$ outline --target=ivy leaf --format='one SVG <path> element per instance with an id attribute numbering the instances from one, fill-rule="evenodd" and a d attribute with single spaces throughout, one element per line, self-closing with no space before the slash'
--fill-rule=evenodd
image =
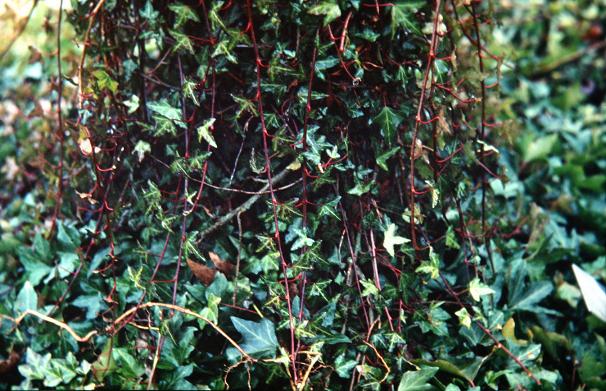
<path id="1" fill-rule="evenodd" d="M 192 54 L 194 54 L 194 50 L 191 41 L 187 35 L 183 33 L 174 30 L 170 30 L 169 32 L 171 36 L 175 39 L 175 42 L 173 48 L 174 51 L 177 52 L 186 50 Z"/>
<path id="2" fill-rule="evenodd" d="M 199 21 L 198 16 L 194 13 L 192 9 L 186 5 L 177 3 L 178 4 L 170 4 L 168 8 L 175 13 L 175 29 L 180 27 L 190 20 L 197 22 Z"/>
<path id="3" fill-rule="evenodd" d="M 58 231 L 57 232 L 57 239 L 66 250 L 75 251 L 80 244 L 80 235 L 78 231 L 74 226 L 73 222 L 69 223 L 62 221 L 57 224 Z"/>
<path id="4" fill-rule="evenodd" d="M 124 105 L 128 107 L 128 113 L 131 114 L 137 111 L 138 107 L 139 109 L 140 101 L 139 96 L 135 95 L 132 95 L 129 100 L 123 102 Z"/>
<path id="5" fill-rule="evenodd" d="M 454 229 L 450 226 L 449 226 L 446 233 L 446 238 L 445 242 L 446 246 L 450 248 L 459 249 L 460 245 L 457 240 L 455 234 Z"/>
<path id="6" fill-rule="evenodd" d="M 473 382 L 479 370 L 487 357 L 476 356 L 472 359 L 456 358 L 450 358 L 449 360 L 439 359 L 433 361 L 421 360 L 412 360 L 413 363 L 417 365 L 426 365 L 434 367 L 442 371 L 465 379 L 469 382 Z"/>
<path id="7" fill-rule="evenodd" d="M 558 139 L 558 136 L 554 134 L 538 138 L 529 143 L 524 151 L 524 161 L 529 162 L 546 158 L 550 154 Z"/>
<path id="8" fill-rule="evenodd" d="M 366 193 L 371 189 L 373 185 L 373 181 L 370 181 L 365 183 L 361 182 L 357 183 L 356 186 L 349 190 L 348 189 L 348 194 L 353 195 L 360 196 Z"/>
<path id="9" fill-rule="evenodd" d="M 398 28 L 404 28 L 416 33 L 421 33 L 413 17 L 415 12 L 427 2 L 419 0 L 416 1 L 400 1 L 393 5 L 391 9 L 392 25 L 392 38 Z"/>
<path id="10" fill-rule="evenodd" d="M 30 281 L 26 281 L 22 288 L 17 296 L 15 304 L 15 311 L 20 314 L 27 310 L 36 310 L 37 308 L 38 299 L 37 294 L 33 286 Z"/>
<path id="11" fill-rule="evenodd" d="M 381 131 L 383 136 L 387 141 L 390 146 L 393 141 L 398 127 L 402 121 L 402 117 L 389 107 L 388 106 L 384 106 L 377 116 L 373 119 L 373 123 L 377 123 L 381 127 Z"/>
<path id="12" fill-rule="evenodd" d="M 154 136 L 171 135 L 176 135 L 177 129 L 174 122 L 164 117 L 158 116 L 153 116 L 153 118 L 156 123 L 154 130 Z"/>
<path id="13" fill-rule="evenodd" d="M 113 339 L 109 339 L 105 344 L 101 353 L 97 358 L 95 362 L 93 362 L 91 366 L 93 370 L 93 376 L 95 380 L 100 382 L 103 381 L 104 377 L 114 371 L 116 366 L 116 362 L 114 358 L 112 353 L 113 349 Z"/>
<path id="14" fill-rule="evenodd" d="M 377 157 L 376 162 L 379 167 L 385 171 L 389 171 L 388 167 L 387 166 L 387 160 L 396 154 L 400 149 L 400 147 L 399 146 L 391 149 L 383 153 Z"/>
<path id="15" fill-rule="evenodd" d="M 363 288 L 362 294 L 361 292 L 362 297 L 371 296 L 375 296 L 379 294 L 379 290 L 375 284 L 372 280 L 364 279 L 359 281 L 361 284 Z"/>
<path id="16" fill-rule="evenodd" d="M 182 89 L 185 96 L 191 98 L 195 105 L 199 105 L 200 103 L 196 93 L 197 83 L 191 80 L 187 80 L 183 83 L 183 87 Z"/>
<path id="17" fill-rule="evenodd" d="M 81 296 L 78 297 L 71 303 L 75 306 L 86 310 L 86 319 L 93 319 L 97 317 L 99 313 L 107 308 L 107 306 L 105 303 L 104 298 L 98 291 L 97 294 Z"/>
<path id="18" fill-rule="evenodd" d="M 112 349 L 112 357 L 115 362 L 117 366 L 118 371 L 128 378 L 133 378 L 137 379 L 145 374 L 145 369 L 139 361 L 129 353 L 129 349 L 121 347 Z"/>
<path id="19" fill-rule="evenodd" d="M 155 25 L 157 22 L 157 20 L 160 15 L 159 11 L 155 10 L 150 0 L 148 0 L 145 4 L 145 5 L 139 12 L 140 16 L 146 20 L 150 22 L 151 25 Z"/>
<path id="20" fill-rule="evenodd" d="M 343 353 L 336 358 L 335 363 L 335 369 L 339 377 L 344 378 L 350 378 L 353 369 L 357 365 L 357 361 L 352 359 L 347 359 Z"/>
<path id="21" fill-rule="evenodd" d="M 61 278 L 65 278 L 71 274 L 76 268 L 80 262 L 79 256 L 75 253 L 71 252 L 58 252 L 59 257 L 60 261 L 56 267 L 56 271 L 60 279 Z"/>
<path id="22" fill-rule="evenodd" d="M 551 282 L 545 280 L 530 284 L 526 284 L 525 281 L 527 274 L 527 262 L 521 258 L 517 258 L 512 262 L 510 266 L 508 286 L 508 302 L 511 309 L 519 311 L 528 311 L 538 313 L 543 313 L 558 314 L 558 312 L 553 310 L 541 307 L 537 304 L 552 293 L 553 287 Z"/>
<path id="23" fill-rule="evenodd" d="M 308 13 L 314 15 L 325 15 L 323 23 L 326 25 L 333 21 L 341 16 L 341 11 L 339 5 L 334 1 L 324 1 L 318 5 L 314 6 L 308 10 Z"/>
<path id="24" fill-rule="evenodd" d="M 440 263 L 438 255 L 433 251 L 433 248 L 430 248 L 429 260 L 425 260 L 421 262 L 420 266 L 415 269 L 415 272 L 420 273 L 429 274 L 431 279 L 434 279 L 438 277 L 440 272 L 439 267 Z"/>
<path id="25" fill-rule="evenodd" d="M 481 296 L 483 296 L 496 293 L 495 291 L 482 282 L 476 276 L 469 284 L 469 292 L 472 297 L 475 301 L 480 301 Z"/>
<path id="26" fill-rule="evenodd" d="M 170 105 L 170 104 L 167 100 L 163 99 L 163 100 L 156 102 L 151 102 L 147 103 L 148 109 L 160 115 L 165 118 L 169 119 L 176 122 L 181 122 L 181 111 L 178 109 Z"/>
<path id="27" fill-rule="evenodd" d="M 40 261 L 38 257 L 36 257 L 33 251 L 29 248 L 25 247 L 17 248 L 17 253 L 19 257 L 21 265 L 24 267 L 28 281 L 34 286 L 38 285 L 42 279 L 52 272 L 53 269 L 54 268 Z"/>
<path id="28" fill-rule="evenodd" d="M 144 141 L 140 140 L 139 140 L 135 146 L 133 153 L 136 153 L 138 157 L 138 161 L 141 162 L 144 158 L 146 153 L 150 153 L 151 152 L 151 148 L 150 144 Z"/>
<path id="29" fill-rule="evenodd" d="M 118 82 L 113 79 L 106 71 L 102 70 L 97 70 L 92 73 L 97 82 L 97 86 L 102 90 L 107 89 L 115 94 L 118 88 Z"/>
<path id="30" fill-rule="evenodd" d="M 398 387 L 398 391 L 419 391 L 432 390 L 433 386 L 427 382 L 433 378 L 436 373 L 438 372 L 439 368 L 433 367 L 429 368 L 423 368 L 419 370 L 415 371 L 409 371 L 405 372 L 401 379 Z"/>
<path id="31" fill-rule="evenodd" d="M 472 322 L 470 315 L 467 310 L 468 309 L 462 308 L 461 309 L 455 312 L 455 314 L 458 318 L 461 325 L 469 329 L 471 326 L 471 320 Z"/>
<path id="32" fill-rule="evenodd" d="M 272 322 L 265 318 L 258 322 L 243 319 L 232 316 L 230 318 L 235 328 L 242 336 L 244 341 L 241 345 L 242 349 L 251 356 L 258 357 L 275 357 L 275 352 L 279 345 L 275 332 L 274 326 Z"/>
<path id="33" fill-rule="evenodd" d="M 536 312 L 550 312 L 551 310 L 537 306 L 538 303 L 551 294 L 553 287 L 551 283 L 547 281 L 542 281 L 529 285 L 524 294 L 519 300 L 512 304 L 511 309 L 522 310 Z"/>
<path id="34" fill-rule="evenodd" d="M 404 244 L 410 242 L 410 240 L 406 238 L 396 235 L 396 229 L 397 229 L 396 225 L 392 223 L 388 227 L 384 233 L 384 237 L 383 246 L 392 257 L 395 256 L 394 246 Z"/>
<path id="35" fill-rule="evenodd" d="M 207 300 L 207 306 L 201 311 L 201 315 L 205 317 L 209 320 L 214 323 L 218 323 L 218 306 L 221 301 L 221 297 L 218 297 L 211 293 Z M 199 320 L 200 329 L 202 329 L 207 325 L 206 321 Z"/>
<path id="36" fill-rule="evenodd" d="M 208 144 L 214 148 L 217 148 L 217 145 L 213 136 L 211 132 L 211 128 L 215 122 L 215 118 L 210 118 L 204 122 L 204 124 L 197 128 L 199 142 L 201 142 L 203 138 Z"/>

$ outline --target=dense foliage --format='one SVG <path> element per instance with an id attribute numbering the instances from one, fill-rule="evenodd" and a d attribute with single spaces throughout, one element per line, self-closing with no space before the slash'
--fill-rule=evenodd
<path id="1" fill-rule="evenodd" d="M 448 389 L 601 389 L 606 387 L 605 324 L 587 311 L 569 265 L 574 262 L 599 279 L 606 280 L 606 123 L 603 1 L 454 1 L 261 0 L 253 1 L 73 0 L 54 9 L 35 1 L 28 27 L 0 60 L 0 205 L 0 328 L 0 385 L 21 387 L 215 389 L 240 388 L 346 389 L 359 388 L 411 390 Z"/>

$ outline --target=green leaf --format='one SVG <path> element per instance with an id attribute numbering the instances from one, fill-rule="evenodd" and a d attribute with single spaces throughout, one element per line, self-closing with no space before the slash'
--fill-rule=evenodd
<path id="1" fill-rule="evenodd" d="M 357 185 L 349 190 L 348 189 L 348 194 L 359 196 L 360 196 L 366 193 L 372 189 L 373 183 L 374 182 L 370 181 L 365 183 L 364 182 L 360 182 L 356 184 Z"/>
<path id="2" fill-rule="evenodd" d="M 480 281 L 480 279 L 476 277 L 469 283 L 469 292 L 472 297 L 475 301 L 480 301 L 480 298 L 483 296 L 496 293 L 495 291 Z"/>
<path id="3" fill-rule="evenodd" d="M 91 366 L 93 370 L 93 376 L 96 381 L 102 382 L 106 375 L 110 374 L 115 370 L 116 366 L 116 362 L 113 358 L 113 354 L 112 354 L 114 341 L 110 338 L 105 344 L 101 353 L 97 358 L 95 362 L 93 362 Z"/>
<path id="4" fill-rule="evenodd" d="M 457 240 L 456 237 L 454 230 L 450 225 L 446 233 L 446 239 L 445 243 L 447 247 L 457 249 L 461 248 L 460 247 L 460 245 Z"/>
<path id="5" fill-rule="evenodd" d="M 186 80 L 183 84 L 182 90 L 184 95 L 192 100 L 196 106 L 200 104 L 196 91 L 197 87 L 197 83 L 195 81 L 191 80 Z"/>
<path id="6" fill-rule="evenodd" d="M 537 304 L 541 301 L 546 297 L 550 295 L 553 290 L 551 282 L 547 281 L 542 281 L 531 285 L 526 289 L 524 294 L 520 297 L 518 301 L 511 303 L 511 308 L 517 310 L 525 310 L 533 312 L 537 310 Z"/>
<path id="7" fill-rule="evenodd" d="M 173 46 L 173 50 L 176 52 L 181 52 L 186 51 L 194 55 L 194 49 L 190 39 L 187 35 L 178 31 L 174 30 L 170 30 L 169 32 L 171 36 L 176 40 Z"/>
<path id="8" fill-rule="evenodd" d="M 174 28 L 178 28 L 185 24 L 187 21 L 191 20 L 196 22 L 200 21 L 198 17 L 191 8 L 183 4 L 178 3 L 176 4 L 170 4 L 168 8 L 175 13 L 175 23 Z"/>
<path id="9" fill-rule="evenodd" d="M 19 314 L 23 313 L 27 310 L 37 310 L 37 306 L 38 300 L 37 294 L 33 286 L 30 281 L 26 281 L 17 296 L 15 304 L 15 312 Z"/>
<path id="10" fill-rule="evenodd" d="M 115 347 L 112 351 L 112 357 L 116 364 L 117 370 L 125 376 L 129 378 L 133 378 L 137 379 L 144 375 L 145 369 L 142 364 L 128 352 L 133 350 L 123 347 Z"/>
<path id="11" fill-rule="evenodd" d="M 34 286 L 38 285 L 42 279 L 51 273 L 54 269 L 54 268 L 38 260 L 33 251 L 29 248 L 25 247 L 17 248 L 17 252 L 21 264 L 25 270 L 26 275 L 29 282 Z"/>
<path id="12" fill-rule="evenodd" d="M 137 154 L 138 160 L 140 163 L 144 158 L 146 153 L 150 153 L 151 151 L 151 145 L 143 140 L 139 140 L 135 146 L 135 147 L 132 152 Z"/>
<path id="13" fill-rule="evenodd" d="M 461 309 L 455 312 L 455 314 L 458 318 L 461 325 L 469 329 L 471 326 L 471 321 L 472 321 L 469 313 L 468 312 L 465 308 L 461 308 Z"/>
<path id="14" fill-rule="evenodd" d="M 218 310 L 218 306 L 221 301 L 221 297 L 216 296 L 213 294 L 208 294 L 207 305 L 201 312 L 201 315 L 209 320 L 214 323 L 218 323 L 218 317 L 219 313 Z M 201 330 L 206 326 L 206 322 L 201 320 L 199 322 Z"/>
<path id="15" fill-rule="evenodd" d="M 41 259 L 45 260 L 49 260 L 52 256 L 51 252 L 50 243 L 45 239 L 43 237 L 40 233 L 37 233 L 34 239 L 33 247 L 36 253 Z"/>
<path id="16" fill-rule="evenodd" d="M 137 111 L 139 107 L 140 103 L 140 101 L 139 96 L 135 95 L 132 95 L 129 100 L 123 102 L 124 105 L 128 107 L 128 113 L 131 114 Z"/>
<path id="17" fill-rule="evenodd" d="M 80 235 L 78 231 L 74 226 L 73 222 L 68 223 L 63 221 L 57 222 L 57 238 L 60 243 L 65 250 L 71 251 L 75 251 L 80 244 Z"/>
<path id="18" fill-rule="evenodd" d="M 396 229 L 397 229 L 396 225 L 392 223 L 388 227 L 384 233 L 384 237 L 383 246 L 392 257 L 395 256 L 394 246 L 404 244 L 410 242 L 410 240 L 406 238 L 396 235 Z"/>
<path id="19" fill-rule="evenodd" d="M 176 122 L 182 122 L 181 116 L 182 118 L 181 110 L 170 105 L 170 103 L 165 99 L 159 101 L 155 102 L 148 102 L 147 105 L 148 109 L 160 115 L 165 118 L 172 120 Z"/>
<path id="20" fill-rule="evenodd" d="M 26 351 L 25 360 L 26 364 L 22 365 L 19 365 L 18 369 L 22 376 L 29 380 L 43 380 L 45 376 L 49 369 L 52 357 L 50 353 L 43 355 L 37 353 L 29 347 L 28 347 Z"/>
<path id="21" fill-rule="evenodd" d="M 65 278 L 71 274 L 77 267 L 80 263 L 80 259 L 78 254 L 70 252 L 58 252 L 59 257 L 60 261 L 56 268 L 59 278 Z"/>
<path id="22" fill-rule="evenodd" d="M 402 117 L 389 107 L 388 106 L 384 106 L 377 116 L 373 119 L 373 123 L 377 123 L 381 127 L 381 131 L 383 136 L 390 146 L 394 141 L 395 135 L 398 127 L 402 121 Z"/>
<path id="23" fill-rule="evenodd" d="M 428 368 L 423 368 L 419 370 L 415 371 L 409 371 L 405 372 L 401 379 L 398 387 L 398 391 L 422 391 L 435 389 L 432 385 L 428 383 L 434 376 L 438 371 L 439 369 L 435 367 L 430 367 Z"/>
<path id="24" fill-rule="evenodd" d="M 201 142 L 203 138 L 208 144 L 214 148 L 217 148 L 217 145 L 211 131 L 211 128 L 215 122 L 215 118 L 210 118 L 204 122 L 204 124 L 197 128 L 199 142 Z"/>
<path id="25" fill-rule="evenodd" d="M 547 136 L 537 138 L 528 144 L 524 152 L 524 161 L 529 162 L 546 158 L 552 151 L 559 137 L 555 134 L 552 134 Z"/>
<path id="26" fill-rule="evenodd" d="M 390 171 L 389 170 L 387 166 L 387 160 L 396 154 L 400 149 L 400 147 L 395 147 L 391 149 L 378 156 L 376 160 L 377 165 L 382 169 L 386 171 Z"/>
<path id="27" fill-rule="evenodd" d="M 373 281 L 368 279 L 361 279 L 360 282 L 363 288 L 362 293 L 361 292 L 362 297 L 371 296 L 375 296 L 379 294 L 379 291 L 377 287 Z"/>
<path id="28" fill-rule="evenodd" d="M 245 352 L 254 357 L 275 357 L 275 350 L 279 347 L 273 323 L 267 319 L 263 319 L 259 322 L 250 321 L 232 316 L 230 318 L 235 328 L 242 335 L 244 342 L 240 345 Z"/>
<path id="29" fill-rule="evenodd" d="M 417 0 L 415 1 L 399 1 L 391 7 L 392 27 L 392 38 L 398 28 L 403 28 L 416 33 L 421 33 L 414 18 L 414 13 L 416 13 L 419 8 L 426 4 L 426 1 Z"/>
<path id="30" fill-rule="evenodd" d="M 413 363 L 417 365 L 426 365 L 438 368 L 443 371 L 467 380 L 469 382 L 473 382 L 478 372 L 482 365 L 490 356 L 485 357 L 477 356 L 472 359 L 468 359 L 452 358 L 448 360 L 440 359 L 434 361 L 422 360 L 412 360 Z"/>
<path id="31" fill-rule="evenodd" d="M 334 366 L 338 376 L 342 378 L 346 378 L 347 379 L 351 377 L 352 371 L 355 367 L 357 365 L 357 361 L 353 359 L 347 359 L 344 353 L 336 357 Z"/>
<path id="32" fill-rule="evenodd" d="M 429 260 L 425 260 L 421 262 L 420 266 L 415 269 L 415 272 L 420 273 L 429 274 L 431 279 L 434 279 L 438 277 L 440 272 L 439 265 L 440 265 L 440 261 L 438 257 L 435 253 L 431 247 L 430 249 Z"/>
<path id="33" fill-rule="evenodd" d="M 145 4 L 145 5 L 139 12 L 140 16 L 150 22 L 151 25 L 155 25 L 160 15 L 159 11 L 155 10 L 152 4 L 151 0 L 148 0 Z"/>
<path id="34" fill-rule="evenodd" d="M 72 303 L 75 306 L 86 310 L 86 319 L 95 319 L 99 313 L 108 308 L 105 303 L 104 298 L 98 291 L 97 294 L 89 295 L 82 295 L 77 297 Z"/>
<path id="35" fill-rule="evenodd" d="M 308 10 L 308 13 L 314 15 L 325 15 L 323 23 L 326 25 L 333 21 L 341 16 L 341 11 L 339 5 L 333 0 L 331 1 L 324 1 L 319 4 L 312 7 Z"/>
<path id="36" fill-rule="evenodd" d="M 111 78 L 111 77 L 106 71 L 102 70 L 97 70 L 92 73 L 97 82 L 97 86 L 102 90 L 107 89 L 115 94 L 118 88 L 118 82 Z"/>

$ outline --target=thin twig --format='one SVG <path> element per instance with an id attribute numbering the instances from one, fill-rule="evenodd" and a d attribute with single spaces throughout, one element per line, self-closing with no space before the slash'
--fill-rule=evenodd
<path id="1" fill-rule="evenodd" d="M 236 215 L 238 226 L 238 249 L 236 262 L 234 282 L 233 305 L 236 305 L 237 300 L 238 286 L 238 281 L 240 266 L 241 259 L 242 239 L 242 226 L 240 217 L 241 213 L 239 213 Z"/>
<path id="2" fill-rule="evenodd" d="M 220 228 L 227 223 L 237 215 L 250 209 L 255 202 L 271 187 L 269 181 L 264 187 L 259 190 L 259 192 L 251 197 L 246 201 L 238 207 L 234 209 L 227 214 L 222 217 L 215 223 L 211 226 L 203 231 L 200 236 L 196 243 L 198 244 L 202 242 L 206 236 Z M 286 175 L 290 170 L 289 168 L 285 168 L 284 170 L 273 176 L 272 180 L 274 184 L 280 182 Z"/>
<path id="3" fill-rule="evenodd" d="M 96 16 L 104 4 L 106 0 L 99 0 L 99 1 L 91 13 L 89 17 L 89 21 L 87 29 L 84 36 L 84 42 L 83 46 L 80 60 L 78 68 L 78 82 L 79 106 L 82 107 L 83 99 L 83 74 L 84 62 L 86 57 L 86 53 L 89 42 L 88 43 L 91 30 L 95 20 Z"/>
<path id="4" fill-rule="evenodd" d="M 159 307 L 166 308 L 186 314 L 207 322 L 212 328 L 220 334 L 246 359 L 253 362 L 257 361 L 245 352 L 234 340 L 217 325 L 204 316 L 185 308 L 175 305 L 157 302 L 147 302 L 133 307 L 126 311 L 116 319 L 112 325 L 107 328 L 107 331 L 111 332 L 112 328 L 118 325 L 126 318 L 127 318 L 139 309 L 154 307 Z"/>
<path id="5" fill-rule="evenodd" d="M 40 313 L 34 310 L 29 309 L 24 311 L 20 316 L 14 319 L 10 317 L 2 315 L 2 317 L 11 320 L 18 327 L 22 321 L 27 315 L 31 315 L 39 318 L 40 319 L 53 324 L 65 330 L 78 342 L 88 342 L 92 336 L 96 335 L 98 331 L 92 331 L 87 334 L 83 337 L 81 337 L 69 326 L 65 323 Z"/>
<path id="6" fill-rule="evenodd" d="M 56 202 L 51 222 L 51 227 L 49 230 L 49 236 L 51 236 L 56 225 L 56 222 L 60 212 L 63 198 L 63 176 L 65 135 L 64 134 L 62 110 L 63 81 L 61 57 L 61 28 L 63 8 L 63 0 L 61 0 L 59 6 L 56 38 L 57 46 L 57 56 L 58 78 L 57 93 L 58 91 L 57 106 L 57 112 L 59 143 L 58 184 L 56 198 Z"/>

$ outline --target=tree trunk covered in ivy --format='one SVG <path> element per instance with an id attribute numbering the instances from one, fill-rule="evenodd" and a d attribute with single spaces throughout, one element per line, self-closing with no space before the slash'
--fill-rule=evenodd
<path id="1" fill-rule="evenodd" d="M 56 10 L 73 30 L 80 51 L 58 64 L 53 85 L 56 121 L 41 152 L 52 168 L 46 174 L 46 229 L 31 235 L 32 244 L 17 250 L 28 281 L 17 294 L 13 323 L 62 334 L 46 351 L 53 353 L 57 382 L 36 375 L 36 362 L 45 360 L 40 349 L 28 348 L 23 387 L 91 384 L 132 388 L 169 388 L 390 389 L 534 388 L 570 376 L 541 368 L 541 343 L 517 339 L 514 316 L 529 310 L 544 318 L 557 312 L 538 305 L 554 289 L 549 281 L 529 282 L 524 249 L 529 233 L 508 183 L 508 132 L 501 92 L 508 54 L 500 50 L 492 30 L 509 11 L 495 10 L 493 3 L 474 0 L 430 1 L 314 0 L 160 1 L 72 0 L 70 8 Z M 547 157 L 545 142 L 524 152 L 524 165 Z M 62 48 L 60 23 L 55 29 L 58 53 Z"/>

